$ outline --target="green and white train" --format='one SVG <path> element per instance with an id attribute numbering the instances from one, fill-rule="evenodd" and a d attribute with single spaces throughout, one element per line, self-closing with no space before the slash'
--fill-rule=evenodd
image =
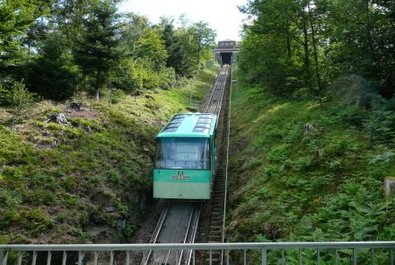
<path id="1" fill-rule="evenodd" d="M 211 191 L 216 165 L 216 143 L 215 139 L 217 119 L 216 115 L 208 113 L 187 113 L 183 114 L 176 114 L 165 126 L 157 136 L 156 155 L 153 178 L 153 198 L 170 199 L 201 200 L 208 200 L 211 196 Z"/>

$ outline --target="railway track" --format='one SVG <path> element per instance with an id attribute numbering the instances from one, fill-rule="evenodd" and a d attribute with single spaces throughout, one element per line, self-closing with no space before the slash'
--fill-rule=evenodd
<path id="1" fill-rule="evenodd" d="M 208 220 L 206 220 L 206 227 L 202 228 L 208 233 L 202 238 L 203 242 L 215 243 L 224 242 L 224 229 L 226 201 L 226 171 L 227 159 L 226 155 L 227 143 L 227 122 L 228 118 L 227 99 L 227 91 L 226 89 L 230 75 L 230 65 L 224 65 L 221 70 L 211 94 L 209 96 L 211 103 L 207 105 L 203 108 L 203 112 L 209 112 L 214 113 L 219 116 L 220 121 L 218 125 L 217 135 L 218 153 L 218 164 L 216 174 L 213 185 L 212 193 L 212 197 L 210 201 L 205 204 L 205 210 L 208 214 Z M 200 257 L 198 260 L 198 264 L 206 264 L 209 259 L 212 264 L 223 264 L 223 253 L 220 251 L 216 251 L 208 254 L 204 257 Z M 213 102 L 217 102 L 216 106 L 212 106 Z"/>
<path id="2" fill-rule="evenodd" d="M 225 186 L 225 180 L 223 156 L 219 150 L 218 159 L 218 167 L 215 179 L 213 185 L 212 199 L 204 204 L 200 202 L 192 202 L 168 201 L 160 216 L 155 229 L 150 239 L 150 243 L 194 243 L 198 229 L 199 219 L 201 215 L 202 208 L 209 209 L 210 215 L 206 221 L 209 225 L 207 242 L 223 242 L 224 208 Z M 228 78 L 229 78 L 229 65 L 224 65 L 221 69 L 214 85 L 201 108 L 201 112 L 216 114 L 220 119 L 220 123 L 218 127 L 219 135 L 217 140 L 220 147 L 225 146 L 224 137 L 224 116 L 221 112 Z M 183 251 L 179 252 L 175 251 L 159 251 L 155 252 L 151 251 L 144 254 L 141 265 L 155 264 L 156 265 L 173 265 L 190 264 L 192 257 L 192 251 Z M 211 254 L 211 260 L 216 264 L 222 257 L 221 253 L 214 253 Z"/>
<path id="3" fill-rule="evenodd" d="M 225 88 L 229 73 L 229 65 L 224 65 L 221 69 L 213 88 L 210 93 L 208 99 L 202 108 L 202 112 L 210 113 L 214 114 L 218 116 L 221 112 L 223 99 L 223 96 L 225 92 Z"/>
<path id="4" fill-rule="evenodd" d="M 197 231 L 201 208 L 201 203 L 169 202 L 165 207 L 161 214 L 154 232 L 149 243 L 194 243 Z M 190 264 L 192 253 L 191 251 L 151 251 L 144 254 L 144 256 L 141 265 L 156 264 L 172 264 L 179 265 L 186 264 Z"/>

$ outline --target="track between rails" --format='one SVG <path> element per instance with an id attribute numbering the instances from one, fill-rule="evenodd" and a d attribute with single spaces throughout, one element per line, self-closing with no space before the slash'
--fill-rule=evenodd
<path id="1" fill-rule="evenodd" d="M 190 203 L 180 202 L 169 202 L 165 207 L 161 214 L 154 232 L 149 243 L 193 243 L 195 240 L 201 209 L 201 203 L 195 202 Z M 151 251 L 146 253 L 145 252 L 141 265 L 156 264 L 174 264 L 178 265 L 191 263 L 192 251 Z"/>

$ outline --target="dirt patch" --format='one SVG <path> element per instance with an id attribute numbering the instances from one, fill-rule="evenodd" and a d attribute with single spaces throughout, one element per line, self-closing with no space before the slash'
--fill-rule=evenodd
<path id="1" fill-rule="evenodd" d="M 83 107 L 79 110 L 77 110 L 71 109 L 71 110 L 67 108 L 65 110 L 66 113 L 69 118 L 83 118 L 89 120 L 93 120 L 98 118 L 99 116 L 100 118 L 100 114 L 98 111 L 89 109 Z"/>
<path id="2" fill-rule="evenodd" d="M 0 124 L 5 123 L 11 120 L 12 116 L 10 113 L 5 110 L 0 108 Z"/>
<path id="3" fill-rule="evenodd" d="M 235 154 L 243 150 L 247 147 L 250 142 L 250 139 L 247 137 L 241 137 L 231 143 L 230 148 L 230 154 Z"/>

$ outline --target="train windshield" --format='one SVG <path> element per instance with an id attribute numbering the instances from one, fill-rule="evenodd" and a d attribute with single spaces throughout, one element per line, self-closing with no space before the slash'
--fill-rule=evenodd
<path id="1" fill-rule="evenodd" d="M 169 169 L 210 169 L 210 161 L 209 138 L 157 138 L 156 157 L 156 168 Z"/>

